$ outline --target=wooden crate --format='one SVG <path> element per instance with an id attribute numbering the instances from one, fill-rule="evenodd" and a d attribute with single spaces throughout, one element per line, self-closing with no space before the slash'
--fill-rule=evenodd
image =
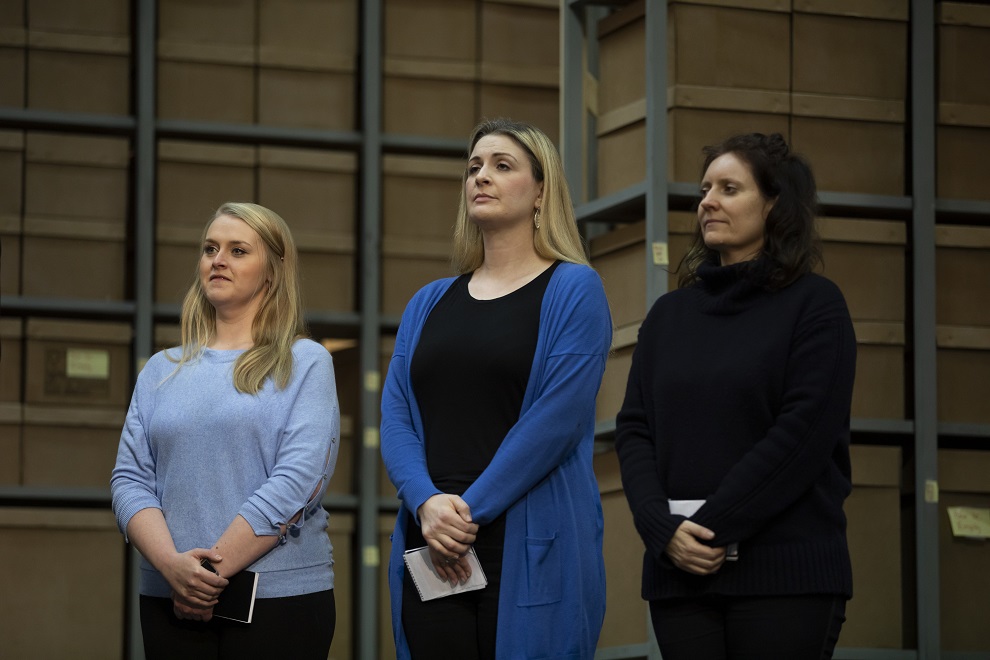
<path id="1" fill-rule="evenodd" d="M 125 298 L 126 256 L 125 243 L 128 200 L 129 143 L 124 139 L 63 134 L 27 133 L 25 154 L 23 248 L 21 288 L 24 295 L 108 299 Z M 60 264 L 54 273 L 50 265 L 54 262 Z"/>
<path id="2" fill-rule="evenodd" d="M 383 68 L 383 127 L 387 133 L 465 139 L 478 120 L 479 99 L 477 63 L 472 61 L 430 60 L 406 60 L 399 58 L 385 58 Z M 443 121 L 437 121 L 437 117 L 443 117 Z"/>
<path id="3" fill-rule="evenodd" d="M 990 424 L 990 409 L 987 405 L 987 385 L 990 381 L 990 327 L 951 326 L 939 325 L 936 330 L 937 354 L 936 360 L 937 380 L 937 407 L 939 420 L 944 422 Z"/>
<path id="4" fill-rule="evenodd" d="M 990 228 L 948 225 L 936 225 L 936 319 L 939 324 L 962 326 L 990 326 L 990 310 L 986 305 L 990 292 Z"/>
<path id="5" fill-rule="evenodd" d="M 853 218 L 819 218 L 818 225 L 823 244 L 824 275 L 839 286 L 846 300 L 852 319 L 860 321 L 881 321 L 904 322 L 906 299 L 908 295 L 906 285 L 906 254 L 907 228 L 904 222 L 872 220 Z"/>
<path id="6" fill-rule="evenodd" d="M 423 238 L 438 241 L 450 241 L 452 237 L 465 169 L 464 161 L 460 159 L 433 157 L 386 155 L 383 159 L 383 230 L 385 238 L 405 240 Z"/>
<path id="7" fill-rule="evenodd" d="M 990 652 L 990 629 L 986 624 L 986 612 L 990 611 L 990 574 L 984 569 L 990 554 L 990 540 L 959 537 L 953 535 L 947 511 L 948 507 L 973 507 L 985 510 L 990 508 L 990 451 L 943 450 L 938 451 L 939 503 L 939 561 L 941 628 L 941 648 L 946 651 Z"/>
<path id="8" fill-rule="evenodd" d="M 99 658 L 109 660 L 123 658 L 125 623 L 125 545 L 109 509 L 80 509 L 0 507 L 0 564 L 10 567 L 44 566 L 44 576 L 33 570 L 10 570 L 5 572 L 5 593 L 18 596 L 0 599 L 0 636 L 4 641 L 4 654 L 12 658 Z"/>
<path id="9" fill-rule="evenodd" d="M 16 403 L 0 402 L 0 486 L 16 486 L 21 484 L 21 445 L 22 423 L 22 404 Z"/>
<path id="10" fill-rule="evenodd" d="M 645 241 L 645 225 L 642 221 L 621 226 L 590 241 L 590 256 L 591 264 L 602 278 L 614 325 L 619 328 L 641 322 L 647 311 L 645 282 L 647 259 Z M 691 212 L 669 211 L 668 216 L 668 234 L 666 242 L 668 263 L 658 265 L 667 270 L 668 291 L 677 288 L 677 270 L 692 241 L 697 225 L 696 215 Z"/>
<path id="11" fill-rule="evenodd" d="M 607 587 L 606 594 L 606 614 L 598 645 L 599 649 L 645 643 L 649 640 L 650 621 L 647 603 L 641 598 L 643 556 L 645 548 L 634 526 L 632 515 L 623 492 L 618 457 L 612 449 L 594 456 L 594 468 L 599 487 L 605 524 L 603 542 Z"/>
<path id="12" fill-rule="evenodd" d="M 23 412 L 22 463 L 22 482 L 29 486 L 107 488 L 115 462 L 125 416 L 125 407 L 114 408 L 82 407 L 46 407 L 26 405 Z"/>
<path id="13" fill-rule="evenodd" d="M 6 83 L 0 87 L 0 106 L 11 108 L 23 108 L 25 104 L 26 50 L 23 45 L 24 41 L 23 35 L 14 36 L 0 32 L 0 78 Z"/>
<path id="14" fill-rule="evenodd" d="M 29 318 L 26 326 L 25 403 L 55 406 L 84 406 L 124 411 L 131 396 L 130 370 L 132 328 L 126 323 Z"/>
<path id="15" fill-rule="evenodd" d="M 19 403 L 23 400 L 22 395 L 23 384 L 22 386 L 23 323 L 20 318 L 10 317 L 12 318 L 0 318 L 0 402 Z"/>
<path id="16" fill-rule="evenodd" d="M 434 280 L 454 275 L 451 265 L 451 254 L 452 248 L 450 240 L 404 239 L 386 237 L 383 241 L 382 253 L 383 257 L 382 272 L 382 313 L 387 314 L 401 315 L 412 295 L 422 287 Z"/>
<path id="17" fill-rule="evenodd" d="M 356 602 L 356 583 L 355 576 L 359 574 L 360 568 L 354 553 L 354 535 L 355 525 L 353 513 L 330 511 L 328 534 L 332 545 L 334 565 L 334 595 L 336 607 L 336 619 L 334 637 L 327 660 L 350 660 L 354 657 L 353 622 L 353 615 L 358 609 L 352 605 Z"/>
<path id="18" fill-rule="evenodd" d="M 794 95 L 822 95 L 836 97 L 852 97 L 863 101 L 867 99 L 904 102 L 907 86 L 909 0 L 793 0 L 792 29 L 793 55 L 792 77 Z"/>
<path id="19" fill-rule="evenodd" d="M 609 353 L 603 378 L 596 400 L 596 421 L 603 421 L 614 420 L 623 403 L 634 350 L 636 346 L 640 323 L 625 326 L 613 332 L 612 345 Z"/>
<path id="20" fill-rule="evenodd" d="M 469 62 L 475 60 L 477 48 L 477 23 L 478 11 L 476 3 L 459 0 L 384 0 L 384 57 L 406 60 L 423 60 L 427 61 L 446 60 Z M 444 38 L 423 38 L 431 34 L 442 34 Z"/>
<path id="21" fill-rule="evenodd" d="M 938 37 L 938 95 L 937 162 L 936 193 L 941 198 L 990 199 L 990 192 L 984 184 L 984 178 L 981 174 L 983 156 L 990 147 L 990 92 L 986 85 L 974 84 L 971 63 L 987 61 L 990 56 L 990 6 L 955 2 L 942 2 L 937 5 Z"/>
<path id="22" fill-rule="evenodd" d="M 28 34 L 28 49 L 26 61 L 27 90 L 26 107 L 46 110 L 127 115 L 131 108 L 131 65 L 129 37 L 42 32 L 31 30 Z"/>
<path id="23" fill-rule="evenodd" d="M 905 194 L 905 117 L 903 103 L 898 104 L 899 111 L 888 114 L 873 113 L 871 108 L 861 106 L 856 99 L 812 97 L 799 98 L 795 95 L 793 101 L 793 113 L 790 126 L 790 148 L 808 159 L 814 171 L 818 190 L 896 196 Z"/>
<path id="24" fill-rule="evenodd" d="M 851 412 L 853 418 L 884 419 L 903 419 L 905 415 L 905 402 L 907 398 L 905 372 L 905 329 L 903 323 L 858 321 L 854 320 L 857 345 L 856 371 Z"/>
<path id="25" fill-rule="evenodd" d="M 853 488 L 844 505 L 847 522 L 847 536 L 854 574 L 854 598 L 847 603 L 846 618 L 838 643 L 839 647 L 871 648 L 902 648 L 903 629 L 901 522 L 901 451 L 900 447 L 854 445 L 850 447 Z"/>
<path id="26" fill-rule="evenodd" d="M 89 0 L 85 3 L 80 3 L 73 0 L 28 0 L 28 21 L 32 32 L 70 34 L 106 37 L 129 38 L 131 26 L 130 2 L 126 0 Z"/>

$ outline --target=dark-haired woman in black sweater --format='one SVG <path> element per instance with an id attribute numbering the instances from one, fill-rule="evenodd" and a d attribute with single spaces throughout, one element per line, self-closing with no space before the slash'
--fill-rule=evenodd
<path id="1" fill-rule="evenodd" d="M 843 296 L 833 283 L 811 272 L 821 259 L 814 223 L 816 194 L 813 174 L 805 161 L 790 152 L 781 135 L 748 134 L 705 149 L 697 239 L 681 265 L 680 288 L 658 299 L 641 326 L 623 405 L 617 417 L 616 443 L 624 487 L 637 529 L 646 546 L 642 587 L 664 660 L 697 659 L 807 660 L 831 657 L 853 588 L 842 503 L 850 491 L 849 422 L 856 350 L 853 329 Z"/>

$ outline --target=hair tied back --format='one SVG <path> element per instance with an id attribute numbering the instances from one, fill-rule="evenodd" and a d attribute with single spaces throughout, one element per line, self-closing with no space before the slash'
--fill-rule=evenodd
<path id="1" fill-rule="evenodd" d="M 786 159 L 789 154 L 789 148 L 783 136 L 776 132 L 766 136 L 766 149 L 767 153 L 772 159 L 777 161 Z"/>

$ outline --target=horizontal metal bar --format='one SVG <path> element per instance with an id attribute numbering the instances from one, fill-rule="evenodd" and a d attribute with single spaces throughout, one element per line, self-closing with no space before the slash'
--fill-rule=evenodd
<path id="1" fill-rule="evenodd" d="M 401 322 L 401 315 L 383 315 L 380 316 L 380 326 L 383 331 L 396 332 Z"/>
<path id="2" fill-rule="evenodd" d="M 578 223 L 595 222 L 622 222 L 643 219 L 645 215 L 646 182 L 640 182 L 620 191 L 601 197 L 580 205 L 574 210 Z"/>
<path id="3" fill-rule="evenodd" d="M 0 126 L 18 129 L 55 131 L 97 133 L 119 135 L 131 135 L 137 127 L 135 117 L 126 116 L 68 112 L 14 108 L 0 108 Z"/>
<path id="4" fill-rule="evenodd" d="M 161 119 L 156 122 L 157 137 L 168 139 L 188 139 L 214 142 L 259 143 L 288 146 L 313 147 L 348 150 L 356 150 L 362 143 L 362 135 L 354 131 L 343 131 L 228 123 Z"/>
<path id="5" fill-rule="evenodd" d="M 916 650 L 906 649 L 883 649 L 861 648 L 846 648 L 840 647 L 835 649 L 833 657 L 837 660 L 916 660 L 918 655 Z"/>
<path id="6" fill-rule="evenodd" d="M 936 199 L 935 208 L 937 213 L 959 215 L 990 216 L 990 200 L 939 199 Z"/>
<path id="7" fill-rule="evenodd" d="M 939 436 L 949 436 L 979 438 L 990 438 L 990 424 L 966 423 L 959 423 L 941 422 L 937 427 Z"/>
<path id="8" fill-rule="evenodd" d="M 423 136 L 392 134 L 382 134 L 381 139 L 382 148 L 385 153 L 446 156 L 462 159 L 466 158 L 466 139 L 442 138 Z"/>
<path id="9" fill-rule="evenodd" d="M 911 435 L 914 431 L 914 420 L 888 419 L 862 418 L 852 418 L 850 425 L 853 432 L 862 433 L 885 433 Z"/>
<path id="10" fill-rule="evenodd" d="M 567 0 L 567 4 L 570 9 L 578 9 L 590 6 L 621 6 L 629 4 L 630 0 Z"/>
<path id="11" fill-rule="evenodd" d="M 121 319 L 133 317 L 135 306 L 132 301 L 112 301 L 60 298 L 52 298 L 36 296 L 0 296 L 0 307 L 5 315 L 20 315 L 57 316 L 66 315 L 93 318 L 102 318 Z"/>
<path id="12" fill-rule="evenodd" d="M 0 486 L 0 506 L 37 506 L 52 507 L 59 506 L 104 508 L 109 506 L 111 501 L 111 494 L 109 488 L 60 487 L 48 486 Z"/>

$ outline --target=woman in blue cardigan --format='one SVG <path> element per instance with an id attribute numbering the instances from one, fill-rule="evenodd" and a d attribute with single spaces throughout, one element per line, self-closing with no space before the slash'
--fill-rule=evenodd
<path id="1" fill-rule="evenodd" d="M 595 402 L 611 340 L 611 321 L 601 281 L 585 259 L 558 153 L 545 134 L 531 126 L 503 119 L 483 122 L 473 131 L 455 231 L 454 267 L 461 276 L 433 282 L 415 294 L 404 312 L 383 392 L 381 435 L 382 457 L 403 505 L 397 517 L 388 574 L 397 658 L 592 658 L 606 607 L 602 546 L 603 517 L 592 463 Z M 451 584 L 466 579 L 470 571 L 464 554 L 473 547 L 489 582 L 484 589 L 422 602 L 403 564 L 403 551 L 426 545 L 435 570 Z"/>

